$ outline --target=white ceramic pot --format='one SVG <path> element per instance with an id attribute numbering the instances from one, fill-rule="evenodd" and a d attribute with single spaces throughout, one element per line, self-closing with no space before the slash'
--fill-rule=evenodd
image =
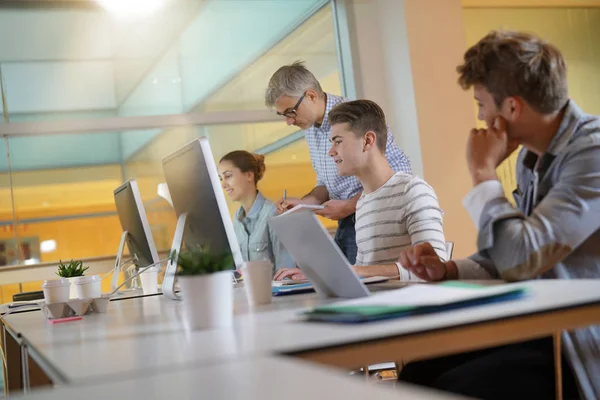
<path id="1" fill-rule="evenodd" d="M 158 293 L 158 272 L 154 268 L 150 268 L 140 274 L 140 275 L 143 292 L 144 295 L 154 294 Z"/>
<path id="2" fill-rule="evenodd" d="M 76 289 L 76 298 L 81 299 L 90 299 L 97 298 L 101 297 L 101 279 L 99 275 L 94 275 L 90 276 L 86 276 L 76 277 L 73 283 Z"/>
<path id="3" fill-rule="evenodd" d="M 77 298 L 76 288 L 74 284 L 75 280 L 79 277 L 72 277 L 68 278 L 62 278 L 65 279 L 70 283 L 70 299 L 77 299 L 78 297 Z"/>
<path id="4" fill-rule="evenodd" d="M 47 303 L 58 303 L 65 302 L 69 300 L 69 294 L 71 283 L 65 278 L 59 278 L 61 279 L 49 280 L 45 280 L 42 286 L 44 297 Z"/>
<path id="5" fill-rule="evenodd" d="M 227 328 L 232 325 L 233 317 L 233 288 L 232 271 L 222 271 L 215 273 L 206 275 L 186 276 L 179 276 L 178 280 L 183 296 L 183 320 L 186 330 L 213 329 Z"/>

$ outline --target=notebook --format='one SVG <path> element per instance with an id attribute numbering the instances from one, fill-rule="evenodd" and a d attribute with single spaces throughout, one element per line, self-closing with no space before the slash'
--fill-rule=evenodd
<path id="1" fill-rule="evenodd" d="M 377 293 L 369 296 L 316 307 L 303 313 L 309 320 L 345 323 L 360 323 L 451 310 L 459 308 L 476 306 L 495 302 L 519 299 L 527 294 L 526 286 L 512 284 L 489 286 L 476 285 L 459 282 L 446 282 L 441 284 L 433 284 L 413 285 L 400 289 Z"/>

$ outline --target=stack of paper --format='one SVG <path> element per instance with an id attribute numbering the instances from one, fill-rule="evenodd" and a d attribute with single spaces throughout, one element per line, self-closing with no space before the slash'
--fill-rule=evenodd
<path id="1" fill-rule="evenodd" d="M 334 322 L 357 323 L 442 311 L 519 298 L 526 294 L 526 288 L 522 285 L 511 284 L 492 286 L 484 286 L 468 284 L 457 282 L 446 282 L 441 284 L 432 284 L 412 285 L 405 288 L 383 292 L 370 296 L 317 307 L 305 313 L 310 320 Z"/>
<path id="2" fill-rule="evenodd" d="M 298 204 L 298 205 L 288 210 L 281 214 L 281 216 L 290 214 L 299 211 L 310 211 L 321 210 L 325 208 L 325 206 L 321 205 Z"/>

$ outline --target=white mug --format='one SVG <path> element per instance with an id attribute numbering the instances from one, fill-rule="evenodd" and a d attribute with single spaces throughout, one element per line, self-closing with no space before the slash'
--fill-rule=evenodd
<path id="1" fill-rule="evenodd" d="M 272 288 L 273 264 L 268 260 L 262 261 L 252 261 L 243 263 L 242 268 L 240 268 L 243 278 L 249 304 L 252 306 L 267 304 L 271 303 L 272 299 Z"/>

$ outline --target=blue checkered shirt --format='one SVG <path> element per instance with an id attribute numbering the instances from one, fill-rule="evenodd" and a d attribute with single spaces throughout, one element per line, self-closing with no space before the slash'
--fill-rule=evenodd
<path id="1" fill-rule="evenodd" d="M 325 186 L 329 193 L 330 199 L 334 199 L 345 200 L 351 198 L 357 194 L 362 190 L 362 186 L 356 177 L 338 176 L 336 165 L 328 153 L 331 146 L 330 141 L 331 127 L 328 120 L 328 114 L 333 107 L 339 103 L 349 101 L 349 99 L 326 93 L 326 106 L 325 115 L 321 125 L 319 126 L 314 125 L 304 131 L 305 136 L 309 149 L 312 164 L 317 176 L 317 186 Z M 392 169 L 397 172 L 403 172 L 408 174 L 412 174 L 410 162 L 404 153 L 395 143 L 393 135 L 390 131 L 388 125 L 386 152 L 386 157 Z"/>

